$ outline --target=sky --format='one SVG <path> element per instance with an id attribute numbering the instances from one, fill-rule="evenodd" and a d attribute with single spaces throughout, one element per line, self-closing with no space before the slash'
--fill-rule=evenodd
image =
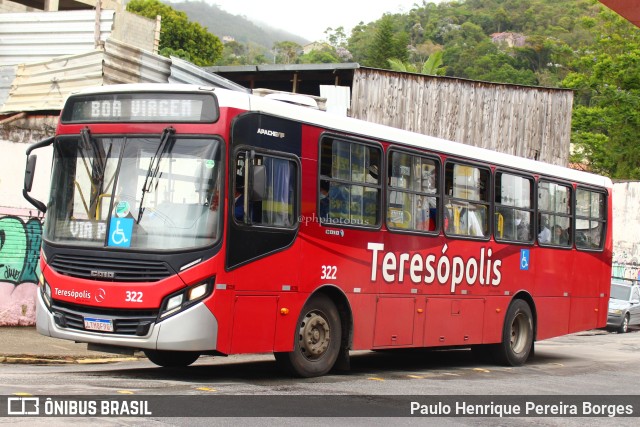
<path id="1" fill-rule="evenodd" d="M 422 0 L 276 0 L 204 0 L 209 3 L 218 5 L 222 9 L 232 14 L 245 16 L 251 20 L 264 22 L 273 27 L 282 29 L 305 38 L 312 42 L 325 39 L 324 31 L 329 27 L 333 28 L 344 27 L 346 36 L 350 34 L 351 29 L 361 21 L 367 23 L 377 20 L 386 12 L 395 13 L 408 13 L 415 3 L 422 5 Z M 427 0 L 436 3 L 443 0 Z"/>

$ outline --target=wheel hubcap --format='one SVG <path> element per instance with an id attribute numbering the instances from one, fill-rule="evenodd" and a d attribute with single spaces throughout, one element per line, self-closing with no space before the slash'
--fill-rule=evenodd
<path id="1" fill-rule="evenodd" d="M 331 334 L 328 322 L 320 313 L 312 312 L 307 314 L 300 325 L 299 334 L 299 343 L 302 354 L 308 359 L 317 359 L 323 356 L 328 348 L 330 343 Z"/>
<path id="2" fill-rule="evenodd" d="M 529 336 L 529 324 L 527 316 L 521 313 L 515 317 L 511 327 L 510 345 L 514 353 L 520 353 L 525 350 L 525 347 L 527 344 Z"/>

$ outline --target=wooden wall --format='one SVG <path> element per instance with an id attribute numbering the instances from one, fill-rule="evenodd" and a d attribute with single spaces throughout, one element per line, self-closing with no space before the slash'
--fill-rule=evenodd
<path id="1" fill-rule="evenodd" d="M 355 69 L 352 91 L 351 116 L 360 119 L 493 150 L 567 167 L 569 153 L 573 91 L 567 90 L 490 83 L 366 68 Z"/>

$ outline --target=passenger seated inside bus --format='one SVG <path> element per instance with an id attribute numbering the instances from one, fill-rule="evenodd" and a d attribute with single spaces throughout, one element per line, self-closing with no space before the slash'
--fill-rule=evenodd
<path id="1" fill-rule="evenodd" d="M 483 226 L 486 224 L 485 218 L 481 212 L 477 210 L 477 206 L 471 205 L 472 206 L 448 205 L 446 210 L 445 223 L 447 226 L 447 231 L 452 234 L 480 237 L 484 237 L 486 227 Z"/>
<path id="2" fill-rule="evenodd" d="M 546 219 L 548 218 L 540 217 L 539 226 L 538 243 L 550 243 L 551 241 L 551 232 L 547 224 L 548 220 Z"/>
<path id="3" fill-rule="evenodd" d="M 334 182 L 332 183 L 326 180 L 321 180 L 320 185 L 320 203 L 319 212 L 320 218 L 326 220 L 330 219 L 347 220 L 349 219 L 349 192 L 346 185 Z"/>
<path id="4" fill-rule="evenodd" d="M 530 228 L 530 224 L 521 218 L 516 218 L 516 222 L 517 238 L 518 241 L 530 241 L 531 239 Z"/>
<path id="5" fill-rule="evenodd" d="M 555 244 L 564 245 L 568 245 L 569 243 L 569 237 L 567 231 L 563 229 L 560 225 L 556 224 L 553 227 L 553 243 Z"/>

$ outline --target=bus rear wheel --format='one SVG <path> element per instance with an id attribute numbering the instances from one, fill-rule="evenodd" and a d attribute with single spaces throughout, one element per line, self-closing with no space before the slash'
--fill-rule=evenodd
<path id="1" fill-rule="evenodd" d="M 499 363 L 509 366 L 522 366 L 527 360 L 533 347 L 533 318 L 531 310 L 528 304 L 523 300 L 514 300 L 507 311 L 503 328 L 502 342 L 494 348 L 494 356 Z"/>
<path id="2" fill-rule="evenodd" d="M 199 358 L 200 354 L 196 352 L 151 350 L 144 350 L 146 357 L 155 364 L 162 367 L 185 367 L 190 365 L 196 361 Z"/>
<path id="3" fill-rule="evenodd" d="M 291 374 L 302 377 L 314 377 L 324 375 L 332 369 L 338 357 L 342 338 L 342 334 L 340 318 L 335 304 L 325 295 L 318 295 L 311 298 L 304 307 L 300 315 L 295 333 L 293 352 L 275 353 L 276 360 L 282 369 Z"/>

